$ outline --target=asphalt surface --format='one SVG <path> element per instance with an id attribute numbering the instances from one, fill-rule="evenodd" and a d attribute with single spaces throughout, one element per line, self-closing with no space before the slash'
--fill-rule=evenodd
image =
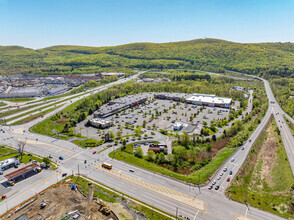
<path id="1" fill-rule="evenodd" d="M 109 158 L 108 153 L 114 149 L 108 149 L 99 154 L 93 154 L 94 149 L 82 149 L 67 141 L 28 132 L 28 128 L 61 110 L 72 103 L 66 104 L 59 109 L 46 115 L 43 119 L 38 119 L 21 126 L 1 126 L 6 131 L 1 136 L 1 142 L 12 146 L 16 146 L 18 140 L 26 140 L 27 144 L 25 150 L 41 156 L 46 156 L 51 155 L 56 162 L 60 165 L 58 171 L 46 171 L 32 177 L 33 183 L 27 184 L 23 182 L 18 183 L 6 193 L 8 199 L 0 203 L 0 213 L 4 213 L 8 209 L 13 207 L 54 183 L 61 179 L 61 174 L 65 172 L 69 174 L 75 174 L 79 173 L 135 198 L 169 213 L 176 215 L 176 210 L 178 210 L 178 216 L 185 217 L 192 219 L 236 219 L 241 216 L 253 219 L 283 219 L 275 215 L 229 200 L 222 194 L 244 162 L 253 144 L 273 113 L 276 120 L 280 120 L 280 124 L 277 122 L 281 131 L 282 138 L 293 172 L 293 157 L 294 153 L 293 148 L 293 138 L 282 116 L 283 113 L 275 101 L 267 81 L 263 80 L 266 88 L 269 101 L 276 104 L 270 104 L 268 111 L 258 127 L 240 149 L 233 155 L 234 161 L 229 158 L 220 168 L 214 176 L 216 179 L 226 166 L 228 169 L 216 184 L 220 185 L 220 190 L 207 190 L 208 185 L 199 188 L 140 168 Z M 113 172 L 109 172 L 100 168 L 101 162 L 110 162 L 113 166 Z M 204 204 L 204 210 L 199 210 L 193 205 L 196 200 Z M 146 187 L 147 183 L 159 187 L 153 189 Z M 63 156 L 65 160 L 58 160 L 58 156 Z M 231 179 L 227 182 L 228 175 Z M 135 172 L 129 172 L 131 168 Z M 72 102 L 77 101 L 73 98 Z M 229 175 L 230 170 L 233 174 Z"/>

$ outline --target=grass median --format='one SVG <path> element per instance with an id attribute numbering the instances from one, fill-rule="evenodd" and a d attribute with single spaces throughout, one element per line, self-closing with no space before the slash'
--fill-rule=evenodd
<path id="1" fill-rule="evenodd" d="M 55 110 L 60 107 L 64 105 L 62 103 L 61 105 L 51 108 L 41 112 L 41 113 L 30 116 L 15 122 L 10 125 L 17 125 L 26 123 L 42 116 L 50 112 Z"/>
<path id="2" fill-rule="evenodd" d="M 239 171 L 231 186 L 227 190 L 226 194 L 232 199 L 241 203 L 245 203 L 249 205 L 288 219 L 294 218 L 294 209 L 293 205 L 294 201 L 294 179 L 284 146 L 283 146 L 280 134 L 277 126 L 272 117 L 266 128 L 262 132 L 262 133 L 252 148 L 247 160 Z"/>
<path id="3" fill-rule="evenodd" d="M 23 102 L 32 101 L 36 99 L 34 98 L 28 98 L 24 97 L 22 98 L 2 98 L 1 100 L 13 102 Z"/>

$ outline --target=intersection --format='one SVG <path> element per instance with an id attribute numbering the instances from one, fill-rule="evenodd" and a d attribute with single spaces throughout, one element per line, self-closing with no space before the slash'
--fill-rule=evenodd
<path id="1" fill-rule="evenodd" d="M 59 167 L 57 171 L 46 171 L 41 174 L 36 176 L 33 183 L 24 187 L 20 184 L 16 184 L 7 194 L 8 198 L 6 201 L 0 203 L 0 213 L 2 214 L 11 208 L 61 179 L 61 174 L 65 172 L 69 174 L 81 174 L 123 193 L 169 213 L 175 215 L 177 208 L 179 215 L 193 219 L 282 219 L 274 215 L 230 200 L 223 195 L 230 183 L 226 181 L 229 171 L 232 171 L 231 180 L 232 180 L 246 159 L 254 142 L 258 137 L 270 118 L 271 114 L 273 114 L 281 132 L 282 138 L 292 170 L 294 166 L 294 140 L 289 128 L 285 122 L 283 115 L 287 117 L 275 100 L 268 83 L 265 79 L 258 78 L 264 82 L 265 87 L 269 101 L 269 107 L 267 112 L 261 122 L 248 139 L 218 170 L 211 179 L 212 180 L 220 174 L 226 166 L 228 170 L 219 182 L 220 186 L 220 191 L 211 191 L 207 190 L 208 184 L 199 187 L 175 180 L 120 161 L 113 160 L 108 157 L 108 153 L 114 149 L 108 149 L 97 155 L 93 155 L 91 151 L 97 149 L 83 149 L 70 142 L 29 132 L 29 128 L 43 119 L 37 119 L 24 125 L 16 126 L 1 126 L 5 133 L 1 135 L 1 141 L 6 145 L 16 146 L 18 140 L 26 140 L 27 144 L 25 150 L 40 156 L 46 157 L 49 155 L 53 156 L 53 161 L 57 163 Z M 69 105 L 80 98 L 73 98 L 71 103 L 69 100 L 68 103 L 45 116 L 44 119 L 52 115 Z M 111 172 L 99 167 L 104 162 L 110 162 L 114 168 Z M 58 156 L 64 156 L 63 162 L 58 160 Z M 96 92 L 109 87 L 108 85 L 103 88 L 97 88 Z M 134 173 L 129 172 L 130 169 L 134 169 Z M 234 159 L 233 163 L 231 160 L 232 156 Z M 87 160 L 86 164 L 83 162 Z"/>

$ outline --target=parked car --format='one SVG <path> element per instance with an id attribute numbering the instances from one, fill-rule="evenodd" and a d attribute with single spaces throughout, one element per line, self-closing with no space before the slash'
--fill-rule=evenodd
<path id="1" fill-rule="evenodd" d="M 61 160 L 65 159 L 61 156 L 59 156 L 59 159 Z"/>
<path id="2" fill-rule="evenodd" d="M 96 151 L 93 151 L 93 154 L 96 154 Z"/>
<path id="3" fill-rule="evenodd" d="M 134 172 L 134 169 L 131 169 L 128 171 L 133 172 Z"/>
<path id="4" fill-rule="evenodd" d="M 210 190 L 214 187 L 211 185 L 207 188 Z"/>
<path id="5" fill-rule="evenodd" d="M 218 184 L 215 188 L 215 190 L 218 190 L 220 187 Z"/>
<path id="6" fill-rule="evenodd" d="M 229 174 L 232 175 L 233 172 L 231 170 Z"/>
<path id="7" fill-rule="evenodd" d="M 215 185 L 216 184 L 216 180 L 213 180 L 212 185 Z"/>
<path id="8" fill-rule="evenodd" d="M 223 170 L 223 172 L 226 172 L 227 171 L 227 167 L 226 166 Z"/>
<path id="9" fill-rule="evenodd" d="M 231 162 L 234 162 L 234 158 L 233 159 L 232 157 Z"/>
<path id="10" fill-rule="evenodd" d="M 228 183 L 230 181 L 230 177 L 228 177 L 227 180 Z"/>
<path id="11" fill-rule="evenodd" d="M 63 173 L 62 176 L 63 177 L 67 176 L 67 173 Z"/>

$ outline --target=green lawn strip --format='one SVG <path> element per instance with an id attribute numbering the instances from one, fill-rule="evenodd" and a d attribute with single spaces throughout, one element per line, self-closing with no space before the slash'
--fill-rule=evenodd
<path id="1" fill-rule="evenodd" d="M 150 209 L 145 206 L 139 205 L 135 205 L 137 206 L 132 206 L 130 207 L 136 210 L 145 214 L 147 218 L 147 219 L 154 220 L 166 220 L 171 218 L 168 218 L 168 217 L 157 212 L 154 212 L 154 210 Z"/>
<path id="2" fill-rule="evenodd" d="M 129 198 L 136 203 L 136 205 L 131 207 L 142 212 L 151 220 L 158 220 L 175 219 L 175 216 L 172 215 L 159 209 L 149 205 L 145 203 L 127 195 L 109 187 L 99 182 L 99 183 L 95 181 L 90 178 L 81 176 L 70 176 L 65 179 L 65 180 L 69 178 L 73 180 L 72 181 L 81 186 L 81 187 L 86 194 L 88 194 L 90 187 L 88 184 L 89 180 L 92 182 L 96 189 L 97 189 L 107 194 L 108 195 L 103 195 L 109 198 L 106 199 L 112 200 L 116 198 L 120 198 L 122 199 Z M 153 215 L 149 214 L 153 212 Z"/>
<path id="3" fill-rule="evenodd" d="M 0 100 L 3 100 L 13 102 L 21 102 L 32 101 L 36 99 L 34 98 L 3 98 Z"/>
<path id="4" fill-rule="evenodd" d="M 53 103 L 49 105 L 33 110 L 29 112 L 27 112 L 23 114 L 7 119 L 6 121 L 10 121 L 15 119 L 26 115 L 29 114 L 33 113 L 46 108 L 50 107 L 54 105 L 58 105 L 60 103 L 65 102 L 73 98 L 76 98 L 77 96 L 70 98 L 56 102 L 57 103 Z"/>
<path id="5" fill-rule="evenodd" d="M 2 161 L 8 159 L 12 157 L 15 157 L 19 159 L 21 163 L 27 164 L 28 163 L 34 160 L 35 160 L 41 163 L 43 162 L 43 158 L 36 155 L 33 155 L 29 156 L 28 153 L 25 153 L 22 158 L 21 160 L 21 158 L 16 152 L 14 153 L 3 156 L 0 156 L 0 161 Z M 57 169 L 57 168 L 56 164 L 55 164 L 51 162 L 51 167 L 53 170 Z"/>
<path id="6" fill-rule="evenodd" d="M 18 155 L 16 151 L 14 152 L 16 153 L 7 154 L 2 156 L 1 154 L 0 158 L 0 162 L 1 161 L 8 159 L 12 157 L 17 157 Z"/>
<path id="7" fill-rule="evenodd" d="M 4 145 L 3 145 L 1 146 L 0 147 L 0 157 L 8 155 L 16 152 L 16 150 Z"/>
<path id="8" fill-rule="evenodd" d="M 41 163 L 42 161 L 43 163 L 43 158 L 39 156 L 31 154 L 30 154 L 31 156 L 27 155 L 30 153 L 24 153 L 22 160 L 20 158 L 17 153 L 17 150 L 13 148 L 6 146 L 1 146 L 0 149 L 0 161 L 2 161 L 12 157 L 16 157 L 17 158 L 22 162 L 25 164 L 27 164 L 31 158 L 31 161 L 35 160 Z M 55 164 L 51 162 L 52 166 L 51 168 L 55 169 L 57 168 L 56 164 Z"/>
<path id="9" fill-rule="evenodd" d="M 248 205 L 267 211 L 285 218 L 294 218 L 294 211 L 287 211 L 287 207 L 291 208 L 291 203 L 294 202 L 292 198 L 291 187 L 294 187 L 294 177 L 292 173 L 284 147 L 281 140 L 281 136 L 277 134 L 278 127 L 273 119 L 267 126 L 267 128 L 271 122 L 272 124 L 274 132 L 267 134 L 264 130 L 252 148 L 248 158 L 242 168 L 242 172 L 237 175 L 227 192 L 230 198 L 241 203 L 244 203 L 244 196 L 246 192 L 246 200 Z M 261 171 L 262 159 L 257 159 L 259 151 L 257 147 L 262 145 L 265 141 L 268 135 L 275 136 L 278 146 L 276 150 L 275 149 L 276 157 L 273 162 L 274 164 L 270 173 L 272 183 L 270 187 L 264 180 L 253 175 L 254 171 L 259 175 Z M 256 186 L 260 185 L 264 186 L 261 188 Z M 256 170 L 253 169 L 256 167 Z"/>
<path id="10" fill-rule="evenodd" d="M 33 106 L 28 106 L 16 109 L 13 110 L 0 113 L 0 118 L 1 118 L 11 115 L 18 113 L 22 111 L 28 110 L 28 109 L 36 107 L 41 105 L 44 103 L 39 103 L 41 104 L 31 105 Z"/>
<path id="11" fill-rule="evenodd" d="M 0 106 L 6 106 L 7 104 L 3 102 L 0 102 Z"/>
<path id="12" fill-rule="evenodd" d="M 106 195 L 96 190 L 94 190 L 94 196 L 95 196 L 103 200 L 104 201 L 114 203 L 118 202 L 118 201 L 109 196 Z"/>
<path id="13" fill-rule="evenodd" d="M 284 118 L 285 120 L 293 136 L 294 136 L 294 124 L 291 122 L 285 117 Z"/>
<path id="14" fill-rule="evenodd" d="M 24 118 L 11 124 L 12 125 L 14 125 L 23 124 L 21 123 L 32 118 L 37 118 L 50 112 L 53 111 L 58 108 L 64 105 L 65 104 L 61 104 L 61 105 L 51 108 L 41 112 L 38 114 L 33 115 L 29 117 Z M 29 114 L 28 112 L 27 114 Z M 19 117 L 21 117 L 20 115 Z"/>
<path id="15" fill-rule="evenodd" d="M 72 142 L 78 145 L 83 148 L 87 148 L 87 143 L 89 146 L 93 146 L 90 144 L 94 144 L 93 148 L 94 147 L 96 147 L 104 143 L 105 142 L 101 140 L 97 140 L 92 138 L 87 138 L 89 139 L 79 140 L 73 140 Z"/>

